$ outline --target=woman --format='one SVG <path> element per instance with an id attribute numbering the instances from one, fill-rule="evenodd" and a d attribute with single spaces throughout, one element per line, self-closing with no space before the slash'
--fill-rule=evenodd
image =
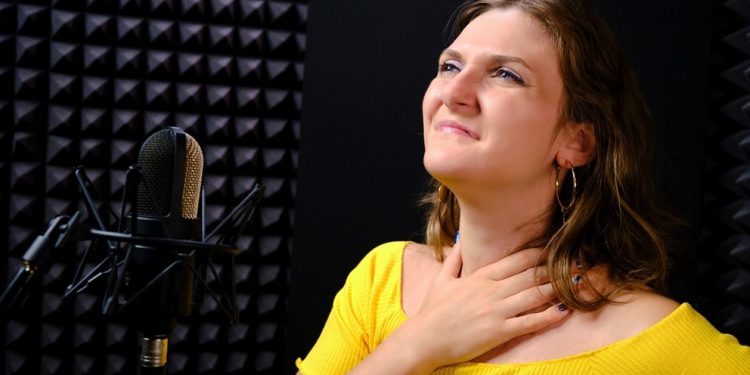
<path id="1" fill-rule="evenodd" d="M 484 0 L 466 4 L 457 18 L 458 37 L 440 56 L 438 74 L 427 89 L 423 103 L 425 152 L 423 164 L 438 183 L 426 200 L 432 205 L 426 231 L 427 245 L 391 242 L 374 249 L 350 275 L 338 296 L 318 342 L 298 368 L 305 375 L 346 373 L 369 374 L 456 373 L 749 373 L 750 349 L 721 334 L 687 304 L 682 305 L 660 294 L 668 271 L 666 234 L 673 219 L 661 206 L 652 184 L 654 153 L 648 112 L 622 53 L 605 24 L 580 0 Z"/>

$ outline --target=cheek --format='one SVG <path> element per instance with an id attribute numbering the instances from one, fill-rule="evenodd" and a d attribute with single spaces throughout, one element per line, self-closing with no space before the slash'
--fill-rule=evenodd
<path id="1" fill-rule="evenodd" d="M 484 110 L 484 115 L 494 128 L 502 132 L 521 133 L 516 135 L 520 139 L 527 137 L 537 137 L 550 131 L 556 127 L 559 121 L 559 109 L 555 102 L 535 97 L 531 95 L 512 95 L 504 94 L 488 97 L 480 105 Z"/>

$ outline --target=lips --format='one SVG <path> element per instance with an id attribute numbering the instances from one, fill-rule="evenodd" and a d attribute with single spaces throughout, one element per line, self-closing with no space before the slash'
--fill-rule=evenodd
<path id="1" fill-rule="evenodd" d="M 479 135 L 460 123 L 453 121 L 441 121 L 436 125 L 436 130 L 443 133 L 454 134 L 462 136 L 466 136 L 475 140 L 479 140 Z"/>

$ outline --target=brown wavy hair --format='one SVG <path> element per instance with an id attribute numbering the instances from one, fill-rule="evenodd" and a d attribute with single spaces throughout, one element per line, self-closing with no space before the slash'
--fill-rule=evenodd
<path id="1" fill-rule="evenodd" d="M 585 0 L 482 0 L 467 2 L 456 12 L 454 38 L 478 15 L 494 9 L 517 9 L 531 16 L 546 30 L 556 49 L 563 87 L 560 123 L 571 122 L 592 124 L 595 141 L 595 156 L 590 163 L 576 170 L 578 184 L 576 202 L 563 224 L 559 210 L 553 208 L 547 232 L 523 246 L 540 246 L 545 248 L 546 262 L 551 281 L 559 299 L 573 309 L 594 310 L 609 302 L 608 293 L 592 300 L 579 297 L 571 280 L 573 264 L 583 265 L 582 274 L 585 280 L 586 270 L 596 266 L 605 266 L 616 289 L 648 289 L 664 292 L 669 267 L 668 256 L 670 245 L 667 234 L 680 222 L 664 204 L 656 184 L 656 148 L 652 119 L 637 82 L 636 76 L 609 27 Z M 425 232 L 427 244 L 433 247 L 439 259 L 443 260 L 443 247 L 452 245 L 459 221 L 460 207 L 452 193 L 434 181 L 432 191 L 423 198 L 429 207 Z"/>

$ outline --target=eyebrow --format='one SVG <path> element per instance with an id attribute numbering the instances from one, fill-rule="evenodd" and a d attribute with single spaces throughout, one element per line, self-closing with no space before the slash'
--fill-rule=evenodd
<path id="1" fill-rule="evenodd" d="M 515 56 L 492 54 L 488 58 L 492 65 L 500 65 L 504 63 L 511 62 L 518 63 L 522 65 L 527 69 L 531 70 L 528 64 L 521 58 Z M 458 51 L 450 49 L 446 49 L 442 52 L 441 56 L 443 55 L 454 58 L 461 58 L 462 56 Z"/>

